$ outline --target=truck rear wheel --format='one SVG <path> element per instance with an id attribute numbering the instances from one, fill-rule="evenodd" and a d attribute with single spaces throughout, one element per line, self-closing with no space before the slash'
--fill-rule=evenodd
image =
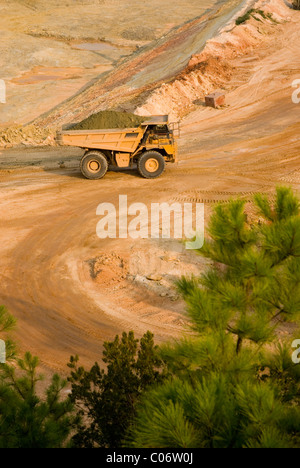
<path id="1" fill-rule="evenodd" d="M 100 179 L 104 177 L 108 169 L 108 162 L 104 154 L 98 151 L 91 151 L 82 157 L 80 166 L 82 174 L 88 179 Z"/>
<path id="2" fill-rule="evenodd" d="M 138 160 L 137 165 L 139 174 L 143 177 L 149 179 L 153 179 L 158 177 L 164 172 L 165 168 L 165 160 L 163 156 L 159 152 L 155 151 L 148 151 L 143 153 Z"/>

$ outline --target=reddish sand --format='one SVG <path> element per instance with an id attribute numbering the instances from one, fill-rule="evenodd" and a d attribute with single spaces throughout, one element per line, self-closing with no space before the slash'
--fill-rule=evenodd
<path id="1" fill-rule="evenodd" d="M 198 103 L 182 123 L 182 136 L 180 140 L 180 162 L 178 166 L 168 166 L 166 173 L 155 181 L 141 179 L 135 171 L 109 172 L 102 181 L 85 180 L 81 175 L 78 166 L 80 151 L 74 154 L 65 148 L 10 150 L 0 152 L 1 242 L 0 274 L 1 280 L 0 303 L 5 304 L 18 320 L 17 338 L 22 350 L 28 349 L 41 357 L 44 367 L 64 371 L 70 354 L 79 354 L 85 364 L 100 358 L 101 344 L 123 330 L 134 329 L 139 335 L 148 329 L 154 331 L 157 340 L 165 340 L 182 332 L 185 322 L 184 305 L 172 287 L 172 281 L 183 272 L 192 273 L 202 270 L 205 266 L 201 259 L 184 250 L 178 242 L 117 240 L 101 241 L 96 235 L 96 207 L 102 202 L 118 203 L 119 194 L 127 194 L 129 202 L 186 201 L 205 202 L 206 222 L 214 203 L 238 195 L 248 201 L 254 193 L 261 192 L 273 196 L 276 184 L 289 185 L 299 192 L 300 180 L 299 106 L 292 102 L 292 81 L 300 76 L 300 49 L 298 45 L 300 12 L 290 12 L 293 21 L 275 25 L 261 25 L 262 37 L 260 42 L 232 59 L 229 81 L 224 80 L 227 107 L 220 109 L 205 108 Z M 254 215 L 249 203 L 247 209 Z"/>

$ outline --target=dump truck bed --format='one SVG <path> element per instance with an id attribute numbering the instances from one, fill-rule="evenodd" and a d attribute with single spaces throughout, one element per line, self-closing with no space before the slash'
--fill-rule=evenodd
<path id="1" fill-rule="evenodd" d="M 57 134 L 57 141 L 59 144 L 79 147 L 89 149 L 100 149 L 121 152 L 134 153 L 143 138 L 145 127 L 139 127 L 137 128 L 115 129 L 91 130 L 63 130 Z"/>

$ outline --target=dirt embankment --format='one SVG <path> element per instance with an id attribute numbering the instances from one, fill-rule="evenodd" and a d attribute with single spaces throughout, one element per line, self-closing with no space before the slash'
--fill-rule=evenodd
<path id="1" fill-rule="evenodd" d="M 214 37 L 240 7 L 241 0 L 233 0 L 229 1 L 215 3 L 212 9 L 207 13 L 175 27 L 157 40 L 135 52 L 131 57 L 127 58 L 110 72 L 98 79 L 84 90 L 37 119 L 36 124 L 44 126 L 60 126 L 64 124 L 81 121 L 96 112 L 110 109 L 133 112 L 144 103 L 148 96 L 165 82 L 170 82 L 187 66 L 192 55 L 198 53 L 203 47 L 208 39 Z"/>
<path id="2" fill-rule="evenodd" d="M 1 283 L 0 300 L 18 320 L 17 339 L 22 350 L 29 350 L 40 357 L 44 366 L 64 372 L 70 355 L 78 354 L 83 364 L 89 366 L 99 359 L 101 344 L 124 330 L 134 329 L 138 337 L 150 328 L 155 334 L 156 340 L 162 341 L 183 332 L 186 320 L 184 306 L 174 290 L 174 280 L 184 274 L 199 274 L 203 267 L 202 258 L 186 251 L 175 239 L 98 239 L 95 229 L 100 218 L 95 214 L 99 203 L 113 203 L 118 211 L 119 194 L 127 194 L 129 203 L 146 203 L 150 210 L 152 203 L 205 203 L 205 218 L 207 223 L 212 208 L 216 202 L 228 203 L 229 198 L 239 196 L 247 202 L 247 214 L 252 217 L 254 213 L 249 202 L 254 194 L 261 193 L 273 197 L 275 185 L 289 185 L 299 193 L 300 183 L 299 106 L 292 101 L 292 82 L 300 77 L 299 21 L 300 12 L 287 10 L 291 15 L 291 22 L 273 25 L 258 21 L 260 30 L 270 32 L 261 36 L 261 42 L 231 61 L 232 77 L 227 90 L 227 101 L 230 105 L 221 110 L 198 106 L 182 121 L 182 136 L 179 141 L 180 159 L 178 166 L 169 165 L 163 177 L 155 180 L 140 179 L 135 170 L 111 171 L 100 181 L 85 180 L 80 174 L 79 164 L 80 154 L 73 153 L 73 148 L 58 148 L 10 150 L 0 151 L 1 242 L 0 271 Z M 273 7 L 284 4 L 282 0 L 272 1 Z M 72 114 L 62 114 L 61 118 L 71 118 Z M 286 329 L 282 333 L 291 333 L 293 329 Z"/>
<path id="3" fill-rule="evenodd" d="M 149 96 L 144 104 L 136 109 L 136 113 L 141 115 L 162 114 L 168 114 L 175 118 L 181 118 L 193 110 L 204 101 L 205 95 L 224 87 L 233 74 L 233 60 L 250 52 L 269 41 L 273 41 L 273 37 L 277 34 L 278 24 L 288 20 L 293 12 L 283 2 L 276 0 L 265 1 L 261 0 L 255 4 L 251 14 L 246 15 L 238 21 L 242 23 L 224 30 L 218 37 L 208 41 L 203 51 L 192 56 L 186 68 L 173 79 L 171 83 L 164 83 Z"/>
<path id="4" fill-rule="evenodd" d="M 116 69 L 125 58 L 132 55 L 137 50 L 158 39 L 183 23 L 204 14 L 207 8 L 213 8 L 216 3 L 221 3 L 228 0 L 178 0 L 172 1 L 172 8 L 168 8 L 162 0 L 152 0 L 151 4 L 137 0 L 131 0 L 129 9 L 127 0 L 70 0 L 63 2 L 56 0 L 0 0 L 0 79 L 5 80 L 7 95 L 5 107 L 0 104 L 0 125 L 6 126 L 30 122 L 59 105 L 105 74 Z"/>
<path id="5" fill-rule="evenodd" d="M 10 147 L 17 144 L 34 145 L 54 145 L 53 131 L 66 123 L 83 121 L 95 113 L 108 109 L 125 110 L 143 116 L 155 114 L 169 114 L 175 121 L 203 105 L 205 95 L 216 90 L 222 90 L 226 92 L 234 72 L 234 61 L 238 58 L 265 47 L 273 42 L 281 24 L 297 14 L 281 0 L 259 0 L 254 7 L 254 11 L 244 23 L 235 26 L 235 20 L 228 24 L 219 35 L 208 41 L 202 52 L 198 53 L 207 34 L 206 28 L 217 20 L 217 15 L 198 18 L 177 28 L 165 37 L 126 60 L 105 77 L 98 80 L 86 89 L 46 114 L 39 117 L 29 129 L 29 136 L 26 127 L 22 129 L 15 126 L 12 131 L 3 130 L 0 134 L 0 147 Z"/>
<path id="6" fill-rule="evenodd" d="M 55 136 L 55 130 L 50 128 L 45 128 L 34 125 L 29 125 L 25 126 L 19 125 L 13 125 L 6 128 L 0 128 L 0 148 L 11 148 L 15 146 L 55 146 L 54 134 Z"/>

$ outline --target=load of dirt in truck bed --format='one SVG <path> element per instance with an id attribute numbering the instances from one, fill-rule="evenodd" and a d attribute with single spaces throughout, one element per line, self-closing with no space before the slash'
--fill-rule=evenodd
<path id="1" fill-rule="evenodd" d="M 145 122 L 146 117 L 138 116 L 134 114 L 125 112 L 109 111 L 101 111 L 91 115 L 91 116 L 79 123 L 74 124 L 71 128 L 73 130 L 111 129 L 118 128 L 125 128 L 138 127 L 144 120 Z"/>

